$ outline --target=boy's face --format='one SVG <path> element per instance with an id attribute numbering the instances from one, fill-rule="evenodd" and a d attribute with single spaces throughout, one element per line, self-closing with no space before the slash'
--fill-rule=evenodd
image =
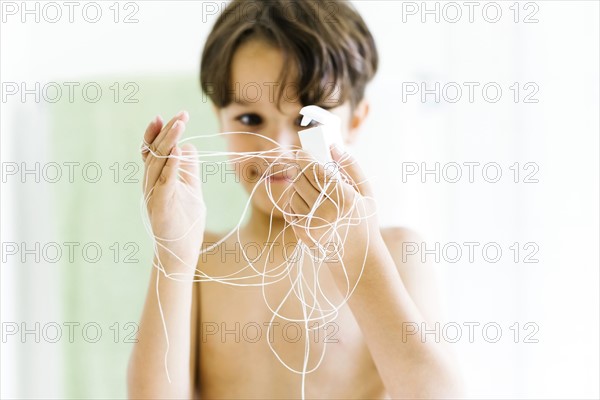
<path id="1" fill-rule="evenodd" d="M 294 168 L 294 156 L 290 151 L 301 147 L 297 132 L 310 127 L 301 127 L 299 111 L 302 107 L 294 91 L 295 84 L 292 80 L 287 84 L 278 111 L 276 103 L 280 86 L 278 79 L 284 64 L 283 56 L 280 50 L 262 41 L 250 40 L 239 47 L 232 60 L 233 101 L 226 107 L 216 110 L 222 132 L 241 131 L 257 133 L 268 138 L 247 134 L 226 134 L 229 152 L 269 152 L 263 154 L 264 159 L 257 157 L 247 158 L 235 163 L 238 177 L 247 191 L 251 192 L 266 170 L 274 176 L 268 179 L 273 199 L 282 208 L 291 192 L 288 187 L 299 168 Z M 253 196 L 253 205 L 268 214 L 273 210 L 274 206 L 267 193 L 267 183 L 262 181 Z M 347 142 L 353 130 L 351 128 L 351 111 L 348 102 L 330 110 L 348 123 L 342 123 L 342 135 Z M 275 209 L 274 216 L 281 217 L 282 213 Z M 239 158 L 234 154 L 231 158 Z"/>

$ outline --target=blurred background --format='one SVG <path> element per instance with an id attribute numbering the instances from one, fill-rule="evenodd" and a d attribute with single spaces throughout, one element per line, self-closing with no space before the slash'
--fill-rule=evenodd
<path id="1" fill-rule="evenodd" d="M 438 267 L 448 336 L 455 337 L 455 325 L 462 327 L 462 336 L 453 345 L 471 398 L 599 398 L 599 3 L 595 1 L 443 2 L 353 1 L 375 36 L 381 57 L 380 70 L 367 93 L 372 105 L 368 121 L 353 151 L 371 178 L 377 194 L 381 222 L 386 226 L 401 225 L 418 231 L 426 242 L 411 256 L 426 257 Z M 1 398 L 125 398 L 125 368 L 147 287 L 152 257 L 151 240 L 143 228 L 140 206 L 142 167 L 138 149 L 147 123 L 158 113 L 166 118 L 185 108 L 192 116 L 185 136 L 218 133 L 209 102 L 200 92 L 198 77 L 200 55 L 207 35 L 225 2 L 192 1 L 76 2 L 73 9 L 61 2 L 2 2 L 0 31 L 1 131 L 2 188 L 1 193 Z M 205 184 L 210 229 L 223 231 L 237 224 L 246 196 L 235 183 L 221 184 L 216 176 Z M 207 149 L 223 149 L 223 142 L 219 138 L 202 140 Z"/>

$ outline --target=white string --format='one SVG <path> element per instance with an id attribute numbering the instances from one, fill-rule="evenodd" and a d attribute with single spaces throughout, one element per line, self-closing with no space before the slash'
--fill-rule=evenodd
<path id="1" fill-rule="evenodd" d="M 314 330 L 323 329 L 337 318 L 339 311 L 346 303 L 356 288 L 365 268 L 370 236 L 368 228 L 364 248 L 364 257 L 358 278 L 352 286 L 344 262 L 344 246 L 351 228 L 374 215 L 374 211 L 369 215 L 365 202 L 375 200 L 365 195 L 355 195 L 347 212 L 343 213 L 333 197 L 340 199 L 341 204 L 347 203 L 341 185 L 335 184 L 338 179 L 350 185 L 358 192 L 358 186 L 364 182 L 355 182 L 336 165 L 336 171 L 321 185 L 314 159 L 303 159 L 311 162 L 297 174 L 311 173 L 320 190 L 317 199 L 306 216 L 286 211 L 291 197 L 280 207 L 280 203 L 292 188 L 289 184 L 276 200 L 273 195 L 269 178 L 276 174 L 287 173 L 288 169 L 273 171 L 273 166 L 290 164 L 280 160 L 290 160 L 291 155 L 297 156 L 299 148 L 285 149 L 272 139 L 254 132 L 235 131 L 191 137 L 180 140 L 178 145 L 194 139 L 238 134 L 258 136 L 276 146 L 271 150 L 253 152 L 213 151 L 202 150 L 182 151 L 180 156 L 156 154 L 145 141 L 141 148 L 142 153 L 149 153 L 158 158 L 179 158 L 183 163 L 214 164 L 241 163 L 250 159 L 261 159 L 267 167 L 255 184 L 244 207 L 238 223 L 231 231 L 217 242 L 200 250 L 199 256 L 212 250 L 236 233 L 237 243 L 241 243 L 240 227 L 250 208 L 253 196 L 261 185 L 265 185 L 267 195 L 273 206 L 270 216 L 270 224 L 266 243 L 272 243 L 264 247 L 254 260 L 250 259 L 243 246 L 239 247 L 247 265 L 234 272 L 219 276 L 211 276 L 191 265 L 187 265 L 180 257 L 162 243 L 180 240 L 187 236 L 200 221 L 199 217 L 182 236 L 175 238 L 164 238 L 154 235 L 146 211 L 154 187 L 143 191 L 147 194 L 141 198 L 141 211 L 145 229 L 153 237 L 155 258 L 153 265 L 158 271 L 156 282 L 156 292 L 163 329 L 166 337 L 165 368 L 167 379 L 171 383 L 167 361 L 170 346 L 166 323 L 159 293 L 159 278 L 161 272 L 168 279 L 183 282 L 190 282 L 190 273 L 168 273 L 163 266 L 159 253 L 159 247 L 190 268 L 194 272 L 192 282 L 217 282 L 234 286 L 260 286 L 263 299 L 272 314 L 267 330 L 267 337 L 270 338 L 271 328 L 276 318 L 292 322 L 302 323 L 305 335 L 304 357 L 301 370 L 295 369 L 287 364 L 267 339 L 268 346 L 278 360 L 290 371 L 302 375 L 301 396 L 305 398 L 306 375 L 316 370 L 324 360 L 327 344 L 325 339 L 317 364 L 309 369 L 308 365 L 310 352 L 309 335 Z M 334 244 L 334 254 L 345 277 L 346 287 L 342 294 L 343 300 L 337 304 L 325 293 L 319 282 L 320 270 L 331 254 L 321 243 Z M 307 236 L 313 242 L 310 246 L 298 239 L 290 258 L 284 245 L 284 261 L 269 268 L 268 264 L 274 244 L 280 239 L 285 245 L 286 230 L 304 227 Z M 267 298 L 266 287 L 285 280 L 289 279 L 289 289 L 283 298 L 273 307 Z M 301 306 L 302 319 L 284 315 L 280 311 L 292 294 Z M 326 202 L 332 203 L 337 211 L 335 222 L 330 222 L 316 216 L 317 209 Z M 284 228 L 271 240 L 274 214 L 276 210 L 283 214 Z M 267 250 L 264 265 L 260 269 L 254 263 L 265 255 Z M 324 230 L 326 232 L 319 237 L 313 237 L 311 230 Z M 312 289 L 305 276 L 306 272 L 311 272 L 313 279 Z M 178 175 L 191 174 L 180 166 L 178 170 Z M 217 157 L 229 157 L 226 161 L 205 160 Z M 191 196 L 202 202 L 196 194 L 190 191 Z M 260 283 L 251 282 L 256 278 L 260 278 Z M 347 163 L 347 156 L 339 162 Z M 296 219 L 306 218 L 301 224 Z M 148 187 L 148 175 L 144 187 Z M 316 323 L 316 327 L 308 327 L 312 323 Z M 345 229 L 345 235 L 339 235 Z"/>

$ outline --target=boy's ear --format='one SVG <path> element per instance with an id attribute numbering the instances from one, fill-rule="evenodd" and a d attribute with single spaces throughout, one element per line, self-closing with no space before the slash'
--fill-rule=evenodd
<path id="1" fill-rule="evenodd" d="M 366 119 L 369 113 L 369 103 L 367 99 L 363 99 L 356 107 L 351 117 L 348 138 L 347 137 L 348 144 L 353 144 L 355 141 L 361 128 L 363 123 Z"/>

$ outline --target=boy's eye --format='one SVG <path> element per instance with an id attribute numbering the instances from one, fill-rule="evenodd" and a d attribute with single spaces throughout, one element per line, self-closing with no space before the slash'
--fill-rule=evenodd
<path id="1" fill-rule="evenodd" d="M 255 114 L 243 114 L 235 119 L 239 121 L 243 124 L 249 126 L 254 126 L 259 125 L 262 123 L 262 119 L 259 115 Z"/>

